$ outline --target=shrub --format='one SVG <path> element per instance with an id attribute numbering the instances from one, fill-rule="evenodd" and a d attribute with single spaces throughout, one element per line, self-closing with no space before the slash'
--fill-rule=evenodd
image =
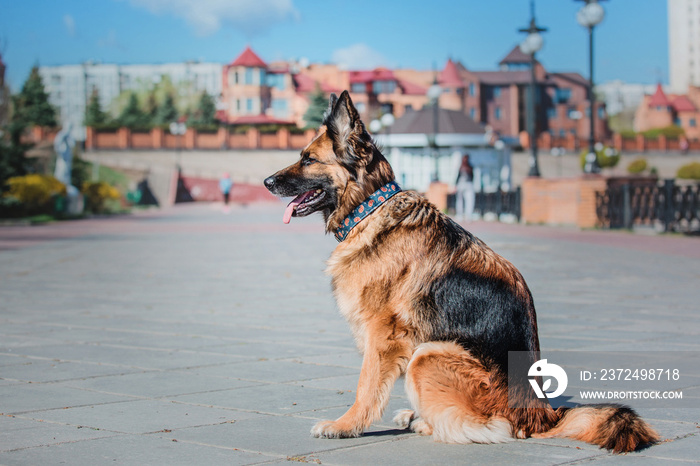
<path id="1" fill-rule="evenodd" d="M 614 149 L 609 147 L 605 147 L 601 145 L 597 145 L 595 149 L 598 164 L 600 168 L 611 168 L 617 165 L 620 159 L 620 154 Z M 580 163 L 582 170 L 585 168 L 586 162 L 586 155 L 589 153 L 588 149 L 584 149 L 580 155 Z"/>
<path id="2" fill-rule="evenodd" d="M 50 213 L 54 210 L 53 208 L 56 197 L 66 195 L 66 186 L 51 175 L 30 174 L 28 175 L 10 178 L 6 184 L 8 189 L 5 195 L 14 198 L 22 204 L 27 214 L 42 213 Z"/>
<path id="3" fill-rule="evenodd" d="M 700 180 L 700 162 L 692 162 L 680 167 L 677 172 L 677 177 L 683 179 Z"/>
<path id="4" fill-rule="evenodd" d="M 84 182 L 81 191 L 85 197 L 85 208 L 86 212 L 97 213 L 103 213 L 115 211 L 119 209 L 119 201 L 121 197 L 119 190 L 104 182 Z"/>
<path id="5" fill-rule="evenodd" d="M 630 129 L 626 130 L 622 130 L 619 134 L 620 134 L 622 138 L 627 139 L 631 139 L 635 138 L 637 133 L 633 130 L 628 130 Z"/>
<path id="6" fill-rule="evenodd" d="M 684 134 L 684 130 L 678 126 L 672 125 L 666 127 L 660 128 L 656 128 L 652 129 L 642 132 L 645 137 L 649 139 L 658 139 L 658 136 L 662 134 L 670 139 L 676 139 Z"/>
<path id="7" fill-rule="evenodd" d="M 647 160 L 643 158 L 637 158 L 630 163 L 627 167 L 627 171 L 631 174 L 640 174 L 644 172 L 647 168 Z"/>

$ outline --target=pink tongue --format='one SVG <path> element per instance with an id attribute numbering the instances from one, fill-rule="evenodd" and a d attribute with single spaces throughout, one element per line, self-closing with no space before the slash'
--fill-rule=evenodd
<path id="1" fill-rule="evenodd" d="M 308 191 L 297 196 L 290 202 L 285 210 L 283 217 L 283 221 L 286 225 L 290 222 L 291 218 L 296 207 L 303 202 L 303 200 L 313 193 L 312 191 Z"/>
<path id="2" fill-rule="evenodd" d="M 294 209 L 300 204 L 294 200 L 288 204 L 283 216 L 283 221 L 286 225 L 290 222 Z"/>

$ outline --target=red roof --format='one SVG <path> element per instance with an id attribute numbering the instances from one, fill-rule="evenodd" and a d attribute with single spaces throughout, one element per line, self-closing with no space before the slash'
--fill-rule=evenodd
<path id="1" fill-rule="evenodd" d="M 391 81 L 396 79 L 392 71 L 388 69 L 384 68 L 378 68 L 368 71 L 349 71 L 349 77 L 350 83 L 367 83 L 375 81 Z"/>
<path id="2" fill-rule="evenodd" d="M 254 67 L 267 68 L 267 65 L 248 45 L 245 50 L 228 66 L 237 66 Z"/>
<path id="3" fill-rule="evenodd" d="M 304 93 L 308 93 L 316 91 L 316 86 L 320 84 L 321 91 L 325 93 L 338 93 L 342 91 L 335 88 L 325 83 L 320 83 L 311 77 L 303 73 L 299 73 L 294 76 L 294 80 L 296 87 L 297 92 Z"/>
<path id="4" fill-rule="evenodd" d="M 464 83 L 460 78 L 456 64 L 449 58 L 444 69 L 440 74 L 439 79 L 440 84 L 444 86 L 460 87 L 464 87 Z"/>
<path id="5" fill-rule="evenodd" d="M 667 107 L 671 105 L 670 101 L 664 92 L 662 88 L 661 84 L 658 84 L 655 92 L 652 96 L 649 102 L 649 107 L 655 107 L 660 106 Z"/>
<path id="6" fill-rule="evenodd" d="M 693 112 L 697 111 L 695 106 L 690 100 L 687 96 L 683 95 L 675 98 L 672 103 L 673 108 L 677 112 Z"/>
<path id="7" fill-rule="evenodd" d="M 408 95 L 425 95 L 427 92 L 427 88 L 411 82 L 403 80 L 398 80 L 398 84 L 401 89 L 403 94 Z"/>
<path id="8" fill-rule="evenodd" d="M 498 64 L 519 63 L 530 63 L 532 58 L 528 55 L 522 52 L 519 45 L 516 45 Z"/>

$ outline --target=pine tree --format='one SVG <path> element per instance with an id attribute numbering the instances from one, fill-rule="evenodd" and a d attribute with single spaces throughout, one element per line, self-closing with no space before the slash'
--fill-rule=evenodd
<path id="1" fill-rule="evenodd" d="M 188 124 L 192 125 L 205 126 L 210 127 L 216 125 L 216 109 L 214 100 L 205 90 L 201 95 L 197 105 L 197 108 L 188 120 Z"/>
<path id="2" fill-rule="evenodd" d="M 199 103 L 197 111 L 198 115 L 198 123 L 202 125 L 214 125 L 215 123 L 216 109 L 214 100 L 206 91 L 202 93 Z"/>
<path id="3" fill-rule="evenodd" d="M 28 125 L 33 125 L 51 127 L 57 127 L 56 112 L 49 102 L 48 95 L 45 90 L 42 79 L 39 73 L 38 67 L 34 66 L 32 69 L 28 78 L 25 82 L 20 93 L 13 99 L 15 108 L 15 113 L 14 118 L 22 121 Z"/>
<path id="4" fill-rule="evenodd" d="M 161 125 L 166 125 L 177 120 L 178 118 L 178 112 L 175 105 L 173 94 L 169 93 L 166 96 L 162 104 L 158 109 L 155 120 L 156 124 Z"/>
<path id="5" fill-rule="evenodd" d="M 310 96 L 310 104 L 304 116 L 304 120 L 306 123 L 306 128 L 311 128 L 316 129 L 323 123 L 323 116 L 328 106 L 328 99 L 322 91 L 319 85 L 317 85 L 315 91 Z"/>
<path id="6" fill-rule="evenodd" d="M 146 107 L 145 111 L 150 123 L 156 125 L 156 118 L 158 111 L 159 106 L 158 105 L 155 93 L 153 91 L 148 94 L 148 97 L 146 103 Z"/>
<path id="7" fill-rule="evenodd" d="M 138 99 L 135 93 L 131 93 L 127 105 L 118 118 L 119 123 L 124 126 L 131 129 L 140 129 L 148 126 L 148 118 L 139 106 Z"/>
<path id="8" fill-rule="evenodd" d="M 85 122 L 85 126 L 98 127 L 107 123 L 108 117 L 106 113 L 102 110 L 100 102 L 98 90 L 95 87 L 90 97 L 86 111 Z"/>

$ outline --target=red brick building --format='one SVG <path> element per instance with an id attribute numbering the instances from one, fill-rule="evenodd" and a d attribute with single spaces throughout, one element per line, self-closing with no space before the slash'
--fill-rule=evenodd
<path id="1" fill-rule="evenodd" d="M 681 127 L 689 140 L 700 140 L 700 129 L 698 125 L 700 114 L 698 110 L 700 106 L 700 87 L 690 86 L 687 94 L 666 94 L 659 83 L 654 94 L 645 96 L 636 111 L 634 129 L 638 132 L 675 125 Z"/>
<path id="2" fill-rule="evenodd" d="M 266 63 L 249 46 L 232 62 L 224 67 L 222 101 L 225 108 L 220 114 L 223 121 L 236 124 L 247 121 L 254 115 L 258 115 L 257 120 L 285 121 L 304 126 L 303 117 L 309 105 L 309 96 L 318 86 L 326 93 L 348 90 L 362 117 L 367 121 L 391 112 L 397 119 L 407 111 L 420 109 L 428 103 L 427 90 L 436 78 L 442 89 L 439 103 L 441 108 L 463 112 L 477 123 L 490 127 L 501 137 L 518 138 L 526 128 L 526 101 L 531 80 L 530 57 L 522 53 L 518 47 L 513 48 L 499 64 L 497 71 L 473 71 L 450 58 L 439 73 L 419 70 L 378 68 L 373 70 L 343 70 L 335 65 Z M 548 72 L 540 63 L 536 61 L 537 101 L 537 133 L 548 132 L 555 138 L 573 135 L 577 138 L 586 138 L 589 131 L 587 81 L 580 74 Z M 597 103 L 596 135 L 602 136 L 608 133 L 604 104 Z"/>

